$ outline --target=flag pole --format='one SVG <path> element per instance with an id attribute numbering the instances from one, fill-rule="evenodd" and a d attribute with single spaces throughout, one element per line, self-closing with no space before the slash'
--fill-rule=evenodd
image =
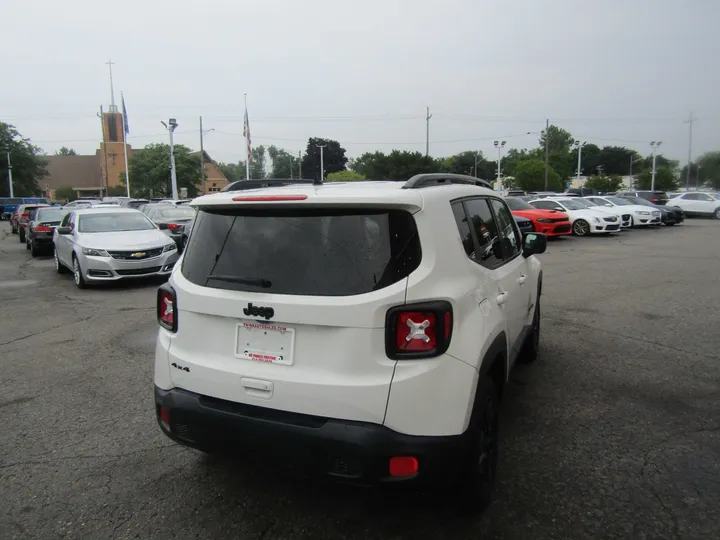
<path id="1" fill-rule="evenodd" d="M 250 141 L 249 140 L 249 125 L 247 109 L 247 94 L 244 94 L 245 110 L 245 132 L 246 142 Z M 249 167 L 251 156 L 251 152 L 250 145 L 246 143 L 246 180 L 249 180 Z"/>
<path id="2" fill-rule="evenodd" d="M 125 174 L 127 193 L 128 198 L 130 198 L 130 187 L 129 170 L 128 163 L 127 146 L 127 142 L 126 138 L 127 136 L 128 128 L 124 98 L 122 91 L 121 92 L 122 107 L 123 129 L 124 157 L 125 169 Z"/>

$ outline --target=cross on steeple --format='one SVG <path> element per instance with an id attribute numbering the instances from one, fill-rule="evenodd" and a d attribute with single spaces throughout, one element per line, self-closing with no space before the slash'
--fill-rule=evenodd
<path id="1" fill-rule="evenodd" d="M 113 80 L 112 71 L 112 65 L 114 64 L 110 58 L 105 64 L 109 66 L 110 82 L 111 98 L 111 102 L 109 108 L 109 112 L 118 112 L 118 108 L 115 103 L 114 94 Z"/>

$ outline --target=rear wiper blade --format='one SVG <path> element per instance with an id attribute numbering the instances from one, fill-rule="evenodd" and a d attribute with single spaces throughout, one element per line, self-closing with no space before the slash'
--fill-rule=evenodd
<path id="1" fill-rule="evenodd" d="M 268 280 L 260 278 L 254 278 L 238 276 L 224 275 L 208 275 L 205 280 L 216 280 L 249 285 L 262 287 L 263 288 L 270 288 L 273 284 Z"/>

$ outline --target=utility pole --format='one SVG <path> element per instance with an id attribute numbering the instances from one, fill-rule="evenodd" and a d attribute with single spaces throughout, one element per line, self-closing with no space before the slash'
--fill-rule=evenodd
<path id="1" fill-rule="evenodd" d="M 290 178 L 292 181 L 293 177 L 293 158 L 292 154 L 289 154 L 290 166 Z"/>
<path id="2" fill-rule="evenodd" d="M 299 178 L 302 179 L 302 164 L 301 151 L 298 151 L 298 155 L 299 171 Z"/>
<path id="3" fill-rule="evenodd" d="M 318 145 L 316 146 L 320 148 L 320 179 L 321 183 L 324 182 L 324 152 L 323 154 L 324 148 L 328 145 Z"/>
<path id="4" fill-rule="evenodd" d="M 10 198 L 14 197 L 13 187 L 12 174 L 12 167 L 10 157 L 10 152 L 8 151 L 6 155 L 7 155 L 8 177 L 9 190 L 9 194 Z"/>
<path id="5" fill-rule="evenodd" d="M 651 187 L 651 191 L 655 190 L 656 166 L 656 158 L 657 156 L 656 151 L 662 143 L 662 141 L 651 141 L 650 144 L 652 148 L 652 166 Z"/>
<path id="6" fill-rule="evenodd" d="M 429 154 L 429 123 L 431 117 L 432 119 L 432 115 L 429 112 L 429 107 L 426 107 L 426 158 Z"/>
<path id="7" fill-rule="evenodd" d="M 578 157 L 577 174 L 576 176 L 578 187 L 580 187 L 581 167 L 582 149 L 585 145 L 587 141 L 581 142 L 577 141 L 576 140 L 575 145 L 578 149 Z"/>
<path id="8" fill-rule="evenodd" d="M 548 185 L 549 163 L 549 119 L 546 119 L 545 139 L 545 160 L 544 183 L 544 191 L 548 191 Z"/>
<path id="9" fill-rule="evenodd" d="M 502 157 L 501 153 L 507 141 L 494 141 L 494 145 L 498 150 L 498 155 L 497 176 L 498 188 L 501 192 L 503 189 L 501 174 L 501 161 Z"/>
<path id="10" fill-rule="evenodd" d="M 170 142 L 170 166 L 171 180 L 172 200 L 178 200 L 178 194 L 174 150 L 174 141 L 173 134 L 178 125 L 175 118 L 170 118 L 167 124 L 163 121 L 161 121 L 162 125 L 168 130 Z"/>
<path id="11" fill-rule="evenodd" d="M 477 178 L 477 174 L 478 158 L 479 151 L 476 151 L 474 159 L 474 171 L 473 176 Z"/>
<path id="12" fill-rule="evenodd" d="M 691 172 L 692 141 L 693 124 L 696 119 L 693 115 L 693 113 L 691 110 L 688 121 L 684 122 L 689 124 L 689 135 L 688 158 L 687 162 L 686 185 L 686 190 L 689 191 L 690 178 Z"/>
<path id="13" fill-rule="evenodd" d="M 200 133 L 200 168 L 202 187 L 202 195 L 206 194 L 206 183 L 204 167 L 204 156 L 203 133 L 202 116 L 199 117 Z"/>
<path id="14" fill-rule="evenodd" d="M 104 182 L 103 186 L 101 190 L 106 195 L 108 194 L 109 180 L 109 174 L 107 152 L 107 143 L 105 133 L 104 123 L 103 116 L 103 108 L 101 104 L 100 109 L 100 113 L 98 116 L 101 120 L 101 126 L 103 142 L 103 150 L 105 167 Z M 103 182 L 102 178 L 100 182 Z"/>

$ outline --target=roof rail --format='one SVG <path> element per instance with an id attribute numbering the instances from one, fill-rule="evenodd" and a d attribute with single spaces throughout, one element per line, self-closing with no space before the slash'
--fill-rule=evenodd
<path id="1" fill-rule="evenodd" d="M 487 181 L 482 179 L 467 175 L 448 173 L 428 173 L 426 174 L 419 174 L 412 177 L 401 187 L 404 189 L 417 189 L 426 187 L 450 184 L 457 184 L 474 185 L 487 188 L 492 189 L 491 184 Z"/>
<path id="2" fill-rule="evenodd" d="M 255 189 L 265 187 L 279 186 L 297 184 L 315 184 L 315 180 L 311 179 L 296 179 L 269 178 L 265 179 L 243 179 L 231 182 L 220 190 L 224 192 L 231 191 L 237 191 L 249 189 Z"/>

